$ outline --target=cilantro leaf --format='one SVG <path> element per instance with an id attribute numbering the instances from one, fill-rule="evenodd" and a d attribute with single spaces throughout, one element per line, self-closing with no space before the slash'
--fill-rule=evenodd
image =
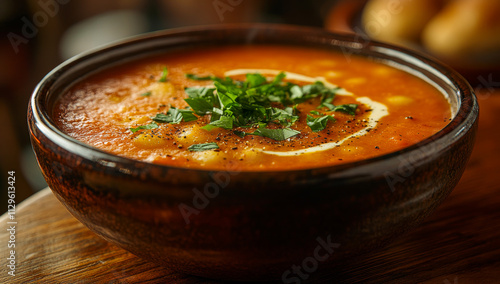
<path id="1" fill-rule="evenodd" d="M 205 151 L 210 150 L 219 149 L 219 146 L 216 144 L 218 143 L 210 142 L 212 143 L 194 144 L 189 146 L 188 149 L 188 150 L 193 152 L 194 151 L 198 152 L 201 151 Z"/>
<path id="2" fill-rule="evenodd" d="M 133 128 L 129 128 L 132 133 L 134 133 L 140 130 L 145 130 L 158 128 L 159 126 L 154 122 L 151 123 L 147 125 L 144 125 Z"/>
<path id="3" fill-rule="evenodd" d="M 326 115 L 321 117 L 315 118 L 309 115 L 307 115 L 306 122 L 313 132 L 318 132 L 326 128 L 327 122 L 330 121 L 334 122 L 337 120 L 330 115 Z"/>

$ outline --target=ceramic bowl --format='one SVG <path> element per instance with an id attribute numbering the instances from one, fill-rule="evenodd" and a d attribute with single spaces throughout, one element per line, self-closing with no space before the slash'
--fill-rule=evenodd
<path id="1" fill-rule="evenodd" d="M 55 195 L 77 219 L 102 238 L 140 257 L 180 272 L 217 279 L 246 280 L 282 279 L 286 284 L 300 278 L 294 270 L 295 264 L 306 277 L 318 270 L 328 270 L 356 256 L 381 247 L 418 224 L 438 206 L 458 182 L 472 150 L 477 126 L 478 106 L 472 89 L 460 75 L 444 66 L 404 49 L 361 39 L 351 35 L 333 34 L 320 29 L 275 25 L 239 25 L 233 26 L 205 27 L 158 32 L 132 39 L 81 55 L 62 64 L 44 78 L 34 92 L 29 105 L 28 118 L 33 148 L 44 176 Z M 261 172 L 226 172 L 181 168 L 148 163 L 108 154 L 71 138 L 56 127 L 51 116 L 55 99 L 76 81 L 103 67 L 180 48 L 228 44 L 274 44 L 316 47 L 354 54 L 394 66 L 423 78 L 438 88 L 449 98 L 454 113 L 452 121 L 442 130 L 418 144 L 390 154 L 347 164 L 310 169 Z"/>

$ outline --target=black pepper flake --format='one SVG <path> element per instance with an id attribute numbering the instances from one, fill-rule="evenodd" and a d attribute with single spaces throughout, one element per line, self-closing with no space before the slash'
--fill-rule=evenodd
<path id="1" fill-rule="evenodd" d="M 380 149 L 379 146 L 375 146 L 375 149 Z"/>
<path id="2" fill-rule="evenodd" d="M 412 121 L 413 117 L 412 116 L 408 116 L 404 118 L 407 119 L 411 119 Z"/>
<path id="3" fill-rule="evenodd" d="M 234 150 L 237 150 L 239 148 L 236 147 L 234 147 L 230 149 Z"/>

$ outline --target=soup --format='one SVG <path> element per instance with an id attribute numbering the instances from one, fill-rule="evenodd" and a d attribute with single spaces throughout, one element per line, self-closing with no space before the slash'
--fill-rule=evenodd
<path id="1" fill-rule="evenodd" d="M 143 161 L 174 166 L 215 170 L 234 170 L 255 171 L 314 168 L 362 160 L 400 150 L 425 139 L 442 129 L 451 119 L 450 103 L 438 90 L 421 79 L 395 68 L 363 58 L 320 49 L 280 46 L 250 45 L 217 47 L 179 51 L 103 70 L 79 81 L 58 99 L 53 116 L 58 127 L 73 138 L 109 153 Z"/>

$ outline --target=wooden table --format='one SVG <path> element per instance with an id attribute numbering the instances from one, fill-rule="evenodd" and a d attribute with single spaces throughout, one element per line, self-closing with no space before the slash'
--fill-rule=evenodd
<path id="1" fill-rule="evenodd" d="M 423 225 L 400 239 L 382 251 L 361 262 L 356 266 L 336 277 L 334 282 L 349 283 L 357 282 L 370 283 L 437 283 L 441 284 L 490 283 L 500 283 L 500 91 L 482 88 L 478 95 L 481 113 L 479 130 L 475 149 L 459 185 L 431 217 Z M 0 219 L 0 223 L 4 229 L 0 230 L 1 271 L 0 283 L 22 283 L 31 282 L 58 283 L 137 283 L 215 283 L 219 282 L 180 274 L 144 261 L 125 251 L 110 244 L 96 236 L 69 214 L 48 189 L 44 189 L 16 207 L 16 277 L 9 276 L 5 262 L 10 253 L 7 244 L 10 232 L 5 229 L 8 215 L 4 214 Z"/>

